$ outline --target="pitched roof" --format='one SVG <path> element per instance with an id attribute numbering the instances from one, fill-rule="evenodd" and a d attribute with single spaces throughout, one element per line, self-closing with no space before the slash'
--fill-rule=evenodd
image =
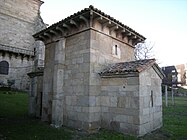
<path id="1" fill-rule="evenodd" d="M 85 17 L 87 13 L 88 14 L 89 12 L 89 16 L 87 15 L 88 17 L 86 18 L 90 18 L 91 14 L 90 13 L 93 12 L 110 20 L 114 23 L 117 24 L 123 28 L 129 31 L 138 36 L 143 40 L 147 39 L 146 38 L 131 28 L 125 25 L 119 21 L 112 17 L 106 14 L 100 10 L 96 8 L 95 8 L 91 5 L 90 4 L 89 8 L 86 8 L 82 10 L 77 12 L 78 13 L 75 13 L 72 15 L 56 23 L 41 31 L 33 35 L 36 39 L 39 35 L 43 35 L 42 34 L 51 30 L 55 30 L 56 27 L 60 26 L 64 23 L 68 23 L 71 19 L 74 19 L 80 16 L 81 15 L 85 15 Z"/>
<path id="2" fill-rule="evenodd" d="M 127 62 L 123 62 L 114 64 L 109 67 L 105 69 L 100 73 L 99 73 L 101 77 L 105 77 L 117 75 L 119 76 L 122 75 L 137 76 L 138 74 L 139 73 L 145 70 L 154 65 L 155 65 L 155 66 L 158 70 L 160 73 L 161 77 L 163 77 L 164 76 L 158 65 L 156 64 L 156 60 L 154 59 L 143 59 L 145 60 L 140 60 Z"/>

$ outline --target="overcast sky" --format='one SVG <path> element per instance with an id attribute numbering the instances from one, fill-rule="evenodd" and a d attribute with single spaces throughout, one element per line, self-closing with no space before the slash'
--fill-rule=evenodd
<path id="1" fill-rule="evenodd" d="M 41 7 L 41 15 L 45 23 L 50 25 L 63 19 L 79 11 L 92 5 L 97 8 L 135 30 L 136 31 L 146 37 L 148 42 L 152 42 L 154 45 L 154 54 L 160 66 L 173 65 L 178 64 L 187 63 L 187 47 L 186 43 L 187 37 L 187 0 L 42 0 L 45 2 Z"/>

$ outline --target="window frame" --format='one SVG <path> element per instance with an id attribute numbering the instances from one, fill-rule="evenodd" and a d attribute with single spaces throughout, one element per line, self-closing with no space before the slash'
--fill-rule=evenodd
<path id="1" fill-rule="evenodd" d="M 7 61 L 3 60 L 4 61 L 0 61 L 0 74 L 3 75 L 8 75 L 9 73 L 9 63 Z"/>

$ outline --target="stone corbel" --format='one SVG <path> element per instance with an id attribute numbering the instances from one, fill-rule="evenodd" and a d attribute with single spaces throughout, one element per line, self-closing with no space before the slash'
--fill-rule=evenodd
<path id="1" fill-rule="evenodd" d="M 71 19 L 70 22 L 70 24 L 74 25 L 76 28 L 79 28 L 79 26 L 75 21 Z"/>
<path id="2" fill-rule="evenodd" d="M 93 17 L 94 13 L 91 9 L 90 14 L 90 26 L 93 27 L 94 27 L 93 24 L 94 24 L 93 21 Z"/>
<path id="3" fill-rule="evenodd" d="M 111 36 L 112 31 L 117 30 L 119 27 L 116 25 L 112 27 L 109 29 L 109 33 Z"/>
<path id="4" fill-rule="evenodd" d="M 123 29 L 122 28 L 121 33 L 123 36 L 123 37 L 127 37 L 127 36 L 131 35 L 129 31 L 125 29 Z"/>
<path id="5" fill-rule="evenodd" d="M 26 57 L 29 62 L 30 57 L 28 54 Z"/>
<path id="6" fill-rule="evenodd" d="M 131 39 L 132 33 L 129 31 L 124 29 L 123 34 L 123 38 L 126 37 L 127 37 L 128 43 L 131 42 L 129 41 L 133 39 Z"/>
<path id="7" fill-rule="evenodd" d="M 123 34 L 126 34 L 126 30 L 124 29 L 123 28 L 120 32 Z"/>
<path id="8" fill-rule="evenodd" d="M 50 34 L 51 33 L 55 35 L 59 35 L 57 34 L 59 33 L 53 30 L 50 30 Z"/>
<path id="9" fill-rule="evenodd" d="M 71 27 L 68 25 L 64 23 L 63 26 L 63 27 L 67 29 L 67 33 L 69 33 L 71 31 Z"/>
<path id="10" fill-rule="evenodd" d="M 93 16 L 93 12 L 94 13 L 91 9 L 90 14 L 90 16 Z"/>
<path id="11" fill-rule="evenodd" d="M 104 19 L 102 18 L 104 17 L 100 16 L 93 19 L 92 27 L 94 27 L 95 22 L 97 22 L 98 20 L 98 22 Z"/>
<path id="12" fill-rule="evenodd" d="M 15 55 L 15 58 L 18 58 L 19 54 L 17 52 Z"/>
<path id="13" fill-rule="evenodd" d="M 89 24 L 88 19 L 87 20 L 84 16 L 80 15 L 79 18 L 85 22 L 86 26 L 87 28 Z"/>
<path id="14" fill-rule="evenodd" d="M 132 35 L 128 38 L 133 40 L 137 39 L 137 36 L 132 34 Z"/>
<path id="15" fill-rule="evenodd" d="M 128 42 L 134 38 L 136 38 L 135 35 L 134 35 L 129 31 L 125 29 L 124 29 L 121 31 L 123 38 L 127 37 L 128 41 Z"/>
<path id="16" fill-rule="evenodd" d="M 50 39 L 52 36 L 48 33 L 44 33 L 44 36 L 48 37 Z"/>
<path id="17" fill-rule="evenodd" d="M 127 31 L 125 29 L 121 28 L 120 27 L 116 33 L 116 38 L 120 33 L 122 36 L 123 39 L 124 37 L 124 33 Z"/>
<path id="18" fill-rule="evenodd" d="M 61 28 L 58 26 L 57 25 L 56 30 L 60 31 L 62 36 L 63 36 L 65 31 Z"/>
<path id="19" fill-rule="evenodd" d="M 40 36 L 38 37 L 44 41 L 47 39 L 42 35 L 38 35 Z"/>
<path id="20" fill-rule="evenodd" d="M 111 25 L 111 21 L 108 21 L 102 24 L 102 32 L 103 30 L 103 29 L 109 25 Z"/>
<path id="21" fill-rule="evenodd" d="M 9 53 L 9 58 L 11 59 L 13 54 L 10 52 Z"/>
<path id="22" fill-rule="evenodd" d="M 21 58 L 22 61 L 26 56 L 25 54 L 20 54 Z"/>
<path id="23" fill-rule="evenodd" d="M 32 55 L 30 57 L 33 61 L 35 57 L 36 56 Z"/>
<path id="24" fill-rule="evenodd" d="M 132 35 L 132 33 L 130 32 L 125 35 L 128 36 L 130 39 Z"/>
<path id="25" fill-rule="evenodd" d="M 133 42 L 132 40 L 132 45 L 135 46 L 136 44 L 141 42 L 142 40 L 139 38 L 135 39 Z"/>
<path id="26" fill-rule="evenodd" d="M 132 43 L 133 47 L 135 43 L 136 45 L 137 37 L 137 36 L 131 33 L 130 37 L 129 35 L 128 38 L 129 42 L 131 39 Z"/>

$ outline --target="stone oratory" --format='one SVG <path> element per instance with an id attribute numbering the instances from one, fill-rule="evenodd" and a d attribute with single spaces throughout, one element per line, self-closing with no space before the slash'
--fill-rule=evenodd
<path id="1" fill-rule="evenodd" d="M 134 54 L 135 44 L 143 42 L 146 38 L 129 27 L 123 24 L 114 18 L 91 6 L 68 17 L 33 35 L 36 40 L 44 41 L 45 47 L 45 66 L 43 71 L 36 71 L 30 74 L 33 81 L 38 83 L 32 86 L 30 96 L 30 114 L 49 122 L 56 127 L 65 126 L 91 131 L 96 130 L 99 128 L 104 128 L 113 130 L 127 134 L 131 134 L 140 136 L 152 131 L 162 126 L 162 104 L 161 83 L 163 76 L 162 72 L 156 63 L 155 59 L 135 60 Z"/>

